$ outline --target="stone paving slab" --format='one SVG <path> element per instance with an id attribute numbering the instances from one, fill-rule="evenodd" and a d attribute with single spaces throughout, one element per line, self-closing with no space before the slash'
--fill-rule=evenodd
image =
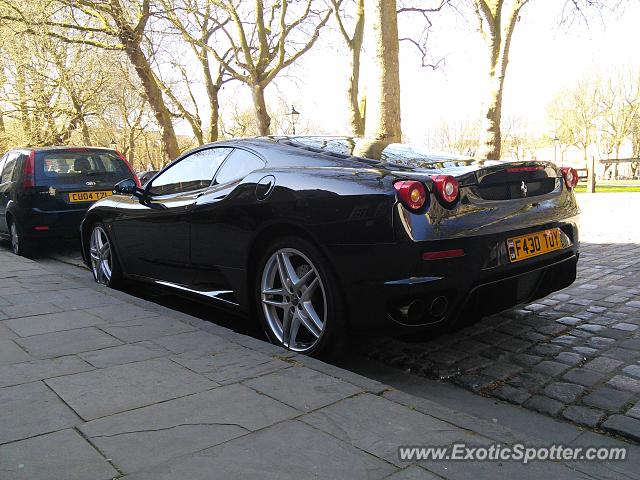
<path id="1" fill-rule="evenodd" d="M 0 365 L 10 364 L 27 361 L 32 358 L 24 349 L 19 347 L 13 340 L 6 338 L 0 338 Z"/>
<path id="2" fill-rule="evenodd" d="M 61 309 L 52 303 L 44 302 L 46 303 L 35 303 L 22 305 L 8 306 L 0 307 L 0 312 L 4 314 L 5 318 L 8 317 L 15 319 L 22 317 L 27 317 L 29 316 L 56 313 L 61 311 Z"/>
<path id="3" fill-rule="evenodd" d="M 111 323 L 101 327 L 103 331 L 124 342 L 130 343 L 135 342 L 154 339 L 163 336 L 193 331 L 194 328 L 179 321 L 179 320 L 166 317 L 158 317 L 154 316 L 141 319 L 128 320 L 123 322 Z"/>
<path id="4" fill-rule="evenodd" d="M 20 441 L 6 445 L 0 445 L 0 471 L 2 480 L 49 480 L 53 479 L 76 480 L 90 479 L 95 480 L 109 480 L 119 476 L 118 471 L 113 468 L 109 462 L 74 430 L 63 430 L 56 432 Z"/>
<path id="5" fill-rule="evenodd" d="M 388 480 L 436 480 L 442 478 L 416 465 L 413 465 L 405 469 L 399 471 L 386 478 Z"/>
<path id="6" fill-rule="evenodd" d="M 38 335 L 16 339 L 15 342 L 35 358 L 52 358 L 86 352 L 99 349 L 120 345 L 124 343 L 94 327 L 88 327 L 71 330 Z"/>
<path id="7" fill-rule="evenodd" d="M 184 458 L 180 460 L 163 464 L 145 472 L 124 477 L 129 480 L 164 480 L 175 479 L 208 480 L 214 475 L 218 478 L 231 479 L 262 479 L 285 480 L 359 478 L 372 480 L 385 478 L 395 471 L 394 467 L 361 451 L 351 445 L 301 422 L 292 421 L 278 424 L 247 436 Z"/>
<path id="8" fill-rule="evenodd" d="M 276 399 L 301 411 L 309 412 L 362 392 L 360 388 L 319 372 L 303 367 L 293 367 L 245 381 L 244 384 L 258 391 Z"/>
<path id="9" fill-rule="evenodd" d="M 27 362 L 1 366 L 0 369 L 0 387 L 10 386 L 33 382 L 39 380 L 88 371 L 94 369 L 90 364 L 75 356 L 64 356 L 52 359 L 34 360 Z"/>
<path id="10" fill-rule="evenodd" d="M 424 415 L 386 399 L 368 394 L 363 394 L 321 409 L 302 417 L 303 421 L 338 438 L 351 443 L 364 451 L 398 466 L 403 464 L 398 457 L 398 445 L 423 445 L 426 438 L 437 439 L 438 444 L 447 445 L 457 441 L 467 441 L 474 436 L 448 423 Z"/>
<path id="11" fill-rule="evenodd" d="M 90 364 L 97 368 L 102 368 L 147 360 L 167 356 L 170 352 L 159 345 L 149 341 L 143 341 L 103 349 L 79 354 L 77 355 Z"/>
<path id="12" fill-rule="evenodd" d="M 21 337 L 24 337 L 67 330 L 71 330 L 84 327 L 95 326 L 105 322 L 97 317 L 82 311 L 72 311 L 70 312 L 38 314 L 35 316 L 20 317 L 4 321 L 3 324 L 12 330 Z"/>
<path id="13" fill-rule="evenodd" d="M 0 340 L 4 340 L 17 338 L 18 336 L 1 322 L 0 323 Z M 4 318 L 1 315 L 0 318 Z"/>
<path id="14" fill-rule="evenodd" d="M 290 368 L 290 364 L 262 353 L 232 344 L 219 342 L 206 349 L 196 349 L 171 357 L 173 361 L 220 384 L 229 384 L 267 374 L 285 368 Z"/>
<path id="15" fill-rule="evenodd" d="M 79 419 L 72 410 L 41 382 L 35 382 L 27 384 L 9 387 L 0 389 L 0 417 L 1 421 L 0 436 L 0 444 L 11 442 L 70 427 L 80 423 Z"/>
<path id="16" fill-rule="evenodd" d="M 219 388 L 92 421 L 80 426 L 81 431 L 124 472 L 132 472 L 190 453 L 194 453 L 279 422 L 297 416 L 299 412 L 250 389 L 237 384 Z"/>
<path id="17" fill-rule="evenodd" d="M 48 386 L 53 390 L 76 412 L 85 420 L 93 419 L 210 389 L 218 385 L 166 359 L 154 359 L 146 361 L 116 366 L 45 380 Z"/>
<path id="18" fill-rule="evenodd" d="M 200 331 L 191 327 L 187 333 L 174 334 L 162 336 L 154 339 L 154 343 L 161 346 L 174 354 L 188 353 L 198 355 L 202 353 L 214 352 L 218 347 L 222 346 L 225 348 L 229 346 L 225 343 L 221 337 Z"/>

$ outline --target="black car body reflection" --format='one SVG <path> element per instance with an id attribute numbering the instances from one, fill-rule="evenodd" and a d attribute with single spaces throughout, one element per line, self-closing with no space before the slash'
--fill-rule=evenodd
<path id="1" fill-rule="evenodd" d="M 327 347 L 314 341 L 330 335 L 324 331 L 325 322 L 338 322 L 348 330 L 394 329 L 411 331 L 435 325 L 460 323 L 470 315 L 483 315 L 538 298 L 569 285 L 574 281 L 578 256 L 577 208 L 570 171 L 562 171 L 549 162 L 499 162 L 424 153 L 406 145 L 381 143 L 341 137 L 274 137 L 220 142 L 203 146 L 180 157 L 133 194 L 117 194 L 93 204 L 83 223 L 83 255 L 91 266 L 91 234 L 94 225 L 103 225 L 113 253 L 112 266 L 119 275 L 169 286 L 247 313 L 257 313 L 273 342 L 312 354 Z M 318 275 L 320 283 L 288 289 L 281 258 L 290 261 L 292 280 Z M 303 313 L 304 290 L 321 286 L 312 315 Z M 306 323 L 317 316 L 320 321 L 310 340 L 295 343 L 290 335 L 315 327 Z M 285 313 L 276 315 L 274 332 L 269 327 L 270 304 Z M 269 253 L 274 253 L 274 267 L 279 274 L 269 273 Z"/>

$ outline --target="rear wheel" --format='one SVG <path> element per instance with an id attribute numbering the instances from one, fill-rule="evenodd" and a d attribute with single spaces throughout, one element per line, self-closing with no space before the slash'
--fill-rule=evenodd
<path id="1" fill-rule="evenodd" d="M 276 241 L 267 249 L 261 260 L 256 281 L 256 291 L 257 313 L 271 342 L 275 344 L 296 352 L 316 356 L 325 355 L 336 350 L 344 338 L 344 309 L 336 282 L 327 261 L 315 246 L 305 240 L 295 237 L 288 237 Z"/>
<path id="2" fill-rule="evenodd" d="M 11 220 L 9 225 L 11 248 L 14 254 L 31 258 L 35 252 L 35 240 L 25 238 L 19 225 L 13 220 Z"/>
<path id="3" fill-rule="evenodd" d="M 117 286 L 121 279 L 121 270 L 119 264 L 115 255 L 115 251 L 105 225 L 101 223 L 95 223 L 92 228 L 90 237 L 88 250 L 91 268 L 95 281 L 100 284 L 111 287 Z"/>

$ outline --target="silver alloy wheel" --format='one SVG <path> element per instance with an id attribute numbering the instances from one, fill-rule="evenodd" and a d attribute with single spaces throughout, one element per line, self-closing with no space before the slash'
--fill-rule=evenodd
<path id="1" fill-rule="evenodd" d="M 11 222 L 10 230 L 11 238 L 11 247 L 14 254 L 18 255 L 19 253 L 19 238 L 16 225 L 15 222 Z"/>
<path id="2" fill-rule="evenodd" d="M 101 226 L 96 226 L 92 232 L 90 240 L 90 256 L 92 271 L 96 282 L 108 286 L 111 280 L 113 267 L 112 260 L 111 248 L 107 234 Z"/>
<path id="3" fill-rule="evenodd" d="M 325 289 L 317 270 L 310 260 L 301 252 L 292 248 L 284 248 L 275 252 L 267 261 L 262 274 L 261 287 L 262 305 L 267 325 L 271 332 L 286 348 L 298 352 L 305 352 L 313 349 L 321 339 L 326 327 L 327 303 Z"/>

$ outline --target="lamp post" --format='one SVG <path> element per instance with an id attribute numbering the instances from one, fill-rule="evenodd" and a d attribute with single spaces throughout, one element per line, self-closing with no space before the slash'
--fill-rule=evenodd
<path id="1" fill-rule="evenodd" d="M 556 163 L 557 159 L 557 152 L 560 140 L 556 133 L 553 138 L 554 146 L 554 163 Z"/>
<path id="2" fill-rule="evenodd" d="M 292 134 L 295 135 L 296 133 L 295 127 L 299 117 L 300 113 L 296 110 L 294 106 L 292 105 L 290 114 L 291 118 L 292 126 Z"/>

